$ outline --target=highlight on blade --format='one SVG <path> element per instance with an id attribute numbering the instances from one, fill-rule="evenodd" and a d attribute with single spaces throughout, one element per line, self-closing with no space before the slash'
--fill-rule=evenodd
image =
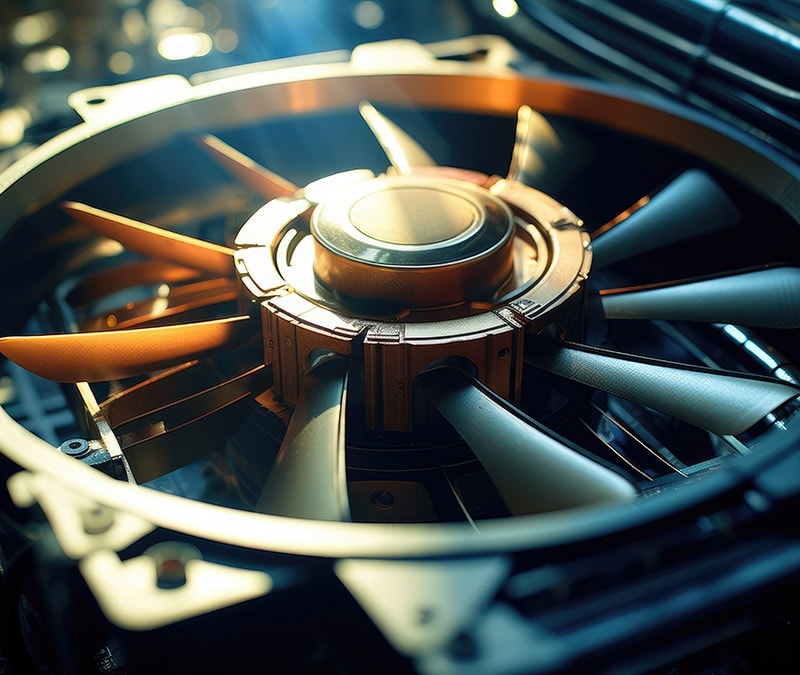
<path id="1" fill-rule="evenodd" d="M 470 447 L 496 486 L 513 515 L 524 515 L 601 503 L 625 502 L 634 498 L 636 493 L 633 485 L 621 476 L 582 455 L 567 442 L 541 427 L 460 370 L 447 367 L 425 372 L 417 377 L 416 384 L 428 399 L 453 426 Z"/>
<path id="2" fill-rule="evenodd" d="M 238 280 L 225 278 L 211 278 L 172 287 L 164 283 L 158 293 L 141 300 L 133 301 L 106 311 L 80 324 L 81 331 L 92 331 L 113 328 L 117 330 L 163 324 L 168 321 L 174 324 L 177 316 L 220 305 L 234 302 L 240 298 L 241 290 Z"/>
<path id="3" fill-rule="evenodd" d="M 646 204 L 612 227 L 603 229 L 596 233 L 592 243 L 594 268 L 598 269 L 642 253 L 664 246 L 735 225 L 739 219 L 738 210 L 719 185 L 706 173 L 698 169 L 690 169 L 679 176 L 650 199 Z"/>
<path id="4" fill-rule="evenodd" d="M 347 360 L 335 357 L 316 366 L 305 376 L 297 405 L 293 413 L 279 452 L 256 506 L 258 512 L 301 518 L 334 521 L 350 520 L 345 469 L 345 416 L 347 385 Z"/>
<path id="5" fill-rule="evenodd" d="M 246 316 L 235 317 L 169 326 L 98 332 L 14 336 L 0 338 L 0 353 L 27 370 L 47 379 L 61 382 L 104 381 L 124 378 L 148 373 L 184 362 L 203 354 L 244 343 L 259 331 L 255 321 Z"/>
<path id="6" fill-rule="evenodd" d="M 248 156 L 229 145 L 214 135 L 205 135 L 196 139 L 199 145 L 207 151 L 214 159 L 220 165 L 228 171 L 235 177 L 265 199 L 269 200 L 294 194 L 299 188 L 287 179 L 267 169 Z"/>
<path id="7" fill-rule="evenodd" d="M 562 150 L 561 142 L 555 130 L 545 117 L 527 105 L 523 105 L 518 110 L 514 144 L 511 161 L 507 175 L 509 179 L 530 184 L 536 184 L 539 180 L 551 167 L 552 161 Z"/>
<path id="8" fill-rule="evenodd" d="M 181 266 L 177 266 L 167 261 L 149 260 L 131 262 L 93 274 L 83 279 L 65 296 L 67 301 L 73 308 L 84 307 L 103 297 L 131 287 L 153 284 L 171 284 L 183 282 L 201 277 L 201 271 Z"/>
<path id="9" fill-rule="evenodd" d="M 120 242 L 127 249 L 154 259 L 164 260 L 219 276 L 233 276 L 234 272 L 233 249 L 177 233 L 84 204 L 75 202 L 64 202 L 61 208 L 73 218 L 100 234 Z"/>
<path id="10" fill-rule="evenodd" d="M 800 389 L 780 380 L 728 371 L 721 371 L 666 361 L 661 361 L 577 344 L 565 343 L 539 336 L 526 337 L 525 360 L 542 369 L 660 411 L 718 435 L 736 435 L 745 431 L 785 403 L 800 395 Z"/>
<path id="11" fill-rule="evenodd" d="M 753 271 L 732 272 L 723 276 L 630 288 L 600 290 L 601 303 L 606 317 L 612 319 L 649 319 L 699 321 L 711 323 L 729 323 L 747 326 L 781 328 L 785 329 L 800 327 L 800 267 L 776 267 Z"/>
<path id="12" fill-rule="evenodd" d="M 371 104 L 363 100 L 359 105 L 359 112 L 370 128 L 373 134 L 383 149 L 392 166 L 396 169 L 398 173 L 406 175 L 411 173 L 414 167 L 436 166 L 436 162 L 418 142 L 383 115 Z"/>

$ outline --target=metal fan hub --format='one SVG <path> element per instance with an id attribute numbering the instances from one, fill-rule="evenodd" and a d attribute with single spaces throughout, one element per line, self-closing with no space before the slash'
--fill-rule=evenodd
<path id="1" fill-rule="evenodd" d="M 294 196 L 270 201 L 249 219 L 237 236 L 236 266 L 243 284 L 262 305 L 266 362 L 272 364 L 274 393 L 291 403 L 299 399 L 303 377 L 321 353 L 357 354 L 362 366 L 366 427 L 407 432 L 414 424 L 412 385 L 418 374 L 441 360 L 459 360 L 476 378 L 505 399 L 514 401 L 520 394 L 524 333 L 540 331 L 554 322 L 565 333 L 581 311 L 583 292 L 592 258 L 588 235 L 575 215 L 547 195 L 514 180 L 482 178 L 484 185 L 451 177 L 451 170 L 429 171 L 423 176 L 375 176 L 369 171 L 357 170 L 320 179 Z"/>
<path id="2" fill-rule="evenodd" d="M 513 219 L 509 208 L 486 189 L 466 182 L 440 178 L 405 176 L 381 176 L 371 180 L 359 182 L 316 207 L 309 223 L 315 244 L 313 268 L 317 281 L 326 288 L 337 293 L 356 310 L 358 301 L 367 299 L 412 308 L 428 308 L 477 301 L 490 301 L 509 280 L 513 271 Z"/>

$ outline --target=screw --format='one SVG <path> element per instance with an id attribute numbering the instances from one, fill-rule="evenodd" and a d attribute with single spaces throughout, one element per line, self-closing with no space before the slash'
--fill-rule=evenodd
<path id="1" fill-rule="evenodd" d="M 200 551 L 194 546 L 180 542 L 162 542 L 147 549 L 144 553 L 155 560 L 158 587 L 164 589 L 172 589 L 184 586 L 187 580 L 186 573 L 186 566 L 190 561 L 202 558 Z"/>

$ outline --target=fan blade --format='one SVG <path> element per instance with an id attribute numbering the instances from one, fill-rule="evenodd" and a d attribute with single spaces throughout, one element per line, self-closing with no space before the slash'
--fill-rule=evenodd
<path id="1" fill-rule="evenodd" d="M 138 482 L 146 482 L 205 456 L 222 445 L 245 419 L 251 410 L 247 403 L 250 398 L 270 388 L 271 370 L 263 364 L 220 381 L 219 372 L 210 364 L 202 363 L 193 367 L 208 371 L 199 375 L 191 372 L 192 368 L 170 371 L 163 380 L 158 376 L 125 390 L 103 403 L 101 407 L 106 414 L 134 475 Z M 207 380 L 195 389 L 198 380 Z"/>
<path id="2" fill-rule="evenodd" d="M 778 380 L 728 371 L 720 371 L 657 360 L 580 345 L 559 342 L 539 336 L 526 336 L 526 361 L 555 374 L 574 380 L 657 410 L 719 435 L 734 435 L 742 433 L 780 406 L 800 394 L 800 389 Z"/>
<path id="3" fill-rule="evenodd" d="M 267 169 L 248 156 L 242 153 L 213 135 L 206 135 L 196 139 L 199 144 L 224 168 L 259 195 L 268 200 L 280 197 L 293 195 L 299 188 L 287 179 Z"/>
<path id="4" fill-rule="evenodd" d="M 350 520 L 345 471 L 345 411 L 347 384 L 347 361 L 335 357 L 315 367 L 305 376 L 300 397 L 292 416 L 279 452 L 256 507 L 259 512 L 302 518 L 336 521 Z"/>
<path id="5" fill-rule="evenodd" d="M 691 169 L 682 174 L 654 196 L 643 206 L 614 226 L 598 234 L 592 244 L 594 254 L 593 267 L 598 269 L 647 251 L 734 225 L 740 219 L 737 209 L 715 181 L 706 173 L 697 169 Z"/>
<path id="6" fill-rule="evenodd" d="M 607 502 L 620 502 L 632 499 L 635 495 L 634 487 L 619 475 L 580 454 L 565 441 L 556 437 L 487 390 L 464 373 L 453 368 L 440 368 L 419 375 L 415 383 L 469 445 L 498 489 L 513 515 L 521 515 Z"/>
<path id="7" fill-rule="evenodd" d="M 239 300 L 241 289 L 238 280 L 223 278 L 215 278 L 173 287 L 166 286 L 166 292 L 140 301 L 129 302 L 125 305 L 103 313 L 80 325 L 82 331 L 104 330 L 111 328 L 118 330 L 163 324 L 167 322 L 175 323 L 175 316 Z"/>
<path id="8" fill-rule="evenodd" d="M 413 167 L 430 166 L 437 166 L 435 162 L 419 143 L 379 112 L 369 102 L 363 101 L 359 104 L 359 110 L 362 116 L 383 149 L 391 164 L 400 174 L 411 174 Z"/>
<path id="9" fill-rule="evenodd" d="M 524 105 L 518 109 L 515 141 L 510 166 L 508 172 L 508 179 L 530 184 L 537 183 L 538 179 L 547 172 L 552 159 L 559 154 L 562 148 L 560 141 L 555 131 L 545 117 L 528 106 Z"/>
<path id="10" fill-rule="evenodd" d="M 782 267 L 749 272 L 734 273 L 724 276 L 682 283 L 663 284 L 631 289 L 608 289 L 600 292 L 603 309 L 608 319 L 653 319 L 699 321 L 714 323 L 730 323 L 749 326 L 781 328 L 800 328 L 800 268 Z"/>
<path id="11" fill-rule="evenodd" d="M 136 286 L 159 284 L 173 284 L 201 277 L 201 272 L 197 270 L 162 261 L 138 261 L 117 266 L 94 274 L 83 279 L 67 294 L 66 301 L 74 308 L 84 307 L 107 295 Z"/>
<path id="12" fill-rule="evenodd" d="M 222 319 L 160 327 L 98 332 L 16 336 L 0 338 L 0 353 L 24 368 L 44 378 L 60 382 L 105 381 L 153 372 L 215 350 L 240 344 L 259 332 L 251 317 L 241 316 Z"/>
<path id="13" fill-rule="evenodd" d="M 127 249 L 158 260 L 164 260 L 207 272 L 216 276 L 233 276 L 234 272 L 233 250 L 223 246 L 190 237 L 131 219 L 83 204 L 74 202 L 67 202 L 61 205 L 65 211 L 79 222 L 103 235 L 120 242 Z"/>

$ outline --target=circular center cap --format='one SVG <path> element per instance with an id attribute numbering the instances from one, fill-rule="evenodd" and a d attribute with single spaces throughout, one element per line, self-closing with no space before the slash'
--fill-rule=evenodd
<path id="1" fill-rule="evenodd" d="M 349 220 L 358 231 L 376 240 L 394 244 L 418 246 L 430 245 L 450 240 L 466 233 L 480 224 L 481 215 L 475 203 L 461 195 L 429 187 L 402 186 L 367 194 L 356 200 L 349 211 Z"/>
<path id="2" fill-rule="evenodd" d="M 474 184 L 449 178 L 409 176 L 382 176 L 353 184 L 317 206 L 312 213 L 310 227 L 314 243 L 314 272 L 316 281 L 338 297 L 352 300 L 361 307 L 400 308 L 435 307 L 491 299 L 510 277 L 513 267 L 514 222 L 510 209 L 487 190 Z"/>

